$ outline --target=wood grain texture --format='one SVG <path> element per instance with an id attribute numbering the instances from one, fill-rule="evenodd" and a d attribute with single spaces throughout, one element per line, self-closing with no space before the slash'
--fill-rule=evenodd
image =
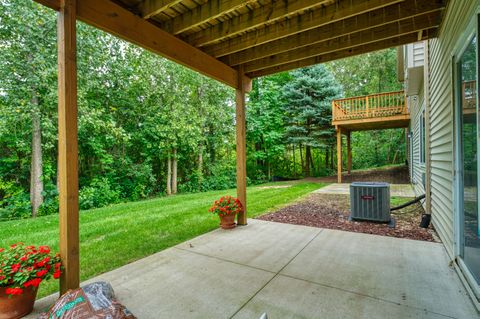
<path id="1" fill-rule="evenodd" d="M 365 45 L 362 45 L 350 48 L 316 56 L 301 60 L 263 69 L 258 71 L 247 73 L 250 78 L 254 78 L 304 67 L 312 65 L 353 56 L 387 48 L 394 47 L 405 44 L 416 42 L 418 35 L 416 31 L 415 33 L 380 41 Z M 424 31 L 424 40 L 436 36 L 436 28 Z"/>
<path id="2" fill-rule="evenodd" d="M 441 15 L 439 11 L 443 8 L 440 4 L 433 2 L 424 2 L 414 6 L 415 0 L 406 0 L 405 2 L 389 7 L 379 9 L 309 30 L 304 32 L 298 33 L 277 39 L 275 33 L 269 32 L 265 40 L 270 39 L 275 39 L 266 43 L 257 37 L 258 33 L 248 33 L 243 36 L 226 41 L 214 46 L 205 48 L 206 52 L 216 57 L 222 57 L 220 60 L 232 66 L 238 65 L 243 63 L 311 45 L 351 34 L 360 32 L 387 25 L 431 13 L 435 13 L 434 19 L 440 20 Z M 243 48 L 250 46 L 247 38 L 251 38 L 255 46 L 245 49 Z M 227 55 L 226 54 L 240 50 L 241 51 Z"/>
<path id="3" fill-rule="evenodd" d="M 63 295 L 67 290 L 78 288 L 80 283 L 79 256 L 79 217 L 78 194 L 78 159 L 77 116 L 77 77 L 76 54 L 76 0 L 61 0 L 60 9 L 58 16 L 58 139 L 59 161 L 59 214 L 60 236 L 60 253 L 64 268 L 60 280 L 60 290 Z"/>
<path id="4" fill-rule="evenodd" d="M 237 223 L 240 225 L 247 225 L 247 200 L 246 187 L 247 182 L 246 159 L 246 114 L 245 105 L 246 101 L 245 96 L 246 95 L 245 88 L 251 86 L 246 82 L 249 78 L 244 77 L 242 67 L 238 71 L 239 76 L 238 80 L 239 84 L 238 85 L 239 89 L 236 90 L 236 160 L 237 182 L 237 196 L 244 208 L 244 212 L 237 215 Z"/>

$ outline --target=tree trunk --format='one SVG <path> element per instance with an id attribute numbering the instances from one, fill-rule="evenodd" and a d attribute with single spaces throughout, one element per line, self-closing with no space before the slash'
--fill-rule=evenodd
<path id="1" fill-rule="evenodd" d="M 305 149 L 305 175 L 306 177 L 310 177 L 311 159 L 311 147 L 308 145 L 306 145 Z"/>
<path id="2" fill-rule="evenodd" d="M 327 171 L 329 168 L 329 151 L 328 146 L 325 151 L 325 167 Z"/>
<path id="3" fill-rule="evenodd" d="M 330 155 L 331 162 L 330 160 L 331 169 L 335 169 L 335 165 L 336 161 L 335 160 L 335 156 L 334 154 L 335 148 L 332 146 L 330 150 L 331 152 L 331 157 Z"/>
<path id="4" fill-rule="evenodd" d="M 172 173 L 172 194 L 176 194 L 177 192 L 177 150 L 178 149 L 174 148 L 173 153 Z"/>
<path id="5" fill-rule="evenodd" d="M 167 160 L 167 187 L 166 192 L 167 190 L 167 195 L 171 195 L 172 193 L 171 184 L 172 186 L 172 161 L 169 153 Z"/>
<path id="6" fill-rule="evenodd" d="M 301 169 L 303 175 L 305 171 L 305 169 L 303 157 L 303 149 L 302 144 L 299 145 L 301 164 Z"/>
<path id="7" fill-rule="evenodd" d="M 292 143 L 293 151 L 293 166 L 294 178 L 297 178 L 296 165 L 295 147 L 294 143 L 293 145 Z"/>
<path id="8" fill-rule="evenodd" d="M 203 177 L 203 145 L 201 144 L 199 144 L 198 151 L 198 161 L 197 165 L 198 183 L 198 191 L 202 191 Z"/>
<path id="9" fill-rule="evenodd" d="M 32 211 L 32 217 L 36 217 L 39 208 L 43 201 L 43 182 L 42 178 L 43 164 L 42 152 L 41 137 L 41 117 L 38 105 L 38 98 L 34 91 L 32 99 L 32 106 L 33 106 L 31 114 L 32 118 L 32 154 L 31 159 L 30 196 Z"/>

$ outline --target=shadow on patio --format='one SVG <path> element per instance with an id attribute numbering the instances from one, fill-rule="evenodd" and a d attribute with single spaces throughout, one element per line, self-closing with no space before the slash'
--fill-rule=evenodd
<path id="1" fill-rule="evenodd" d="M 283 318 L 478 318 L 477 314 L 454 270 L 448 267 L 449 261 L 442 244 L 323 229 L 255 220 L 249 220 L 249 225 L 229 231 L 217 230 L 95 278 L 90 281 L 105 280 L 112 284 L 119 300 L 123 303 L 139 318 L 259 318 L 263 312 L 267 312 L 270 319 Z M 36 302 L 36 314 L 53 300 L 51 296 Z"/>

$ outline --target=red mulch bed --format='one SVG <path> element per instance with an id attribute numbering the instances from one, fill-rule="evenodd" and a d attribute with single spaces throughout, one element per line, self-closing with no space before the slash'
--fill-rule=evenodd
<path id="1" fill-rule="evenodd" d="M 301 225 L 324 228 L 364 233 L 426 241 L 438 241 L 435 232 L 431 226 L 427 229 L 420 228 L 419 225 L 423 209 L 419 203 L 397 211 L 393 215 L 396 221 L 396 228 L 389 228 L 387 224 L 362 221 L 349 221 L 349 195 L 321 194 L 312 194 L 306 199 L 300 202 L 290 205 L 272 213 L 257 217 L 262 220 Z"/>

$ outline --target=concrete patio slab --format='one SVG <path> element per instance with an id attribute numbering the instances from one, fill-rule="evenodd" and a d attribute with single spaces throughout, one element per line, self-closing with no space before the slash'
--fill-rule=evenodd
<path id="1" fill-rule="evenodd" d="M 449 261 L 442 244 L 357 233 L 345 232 L 326 229 L 305 248 L 281 273 L 293 277 L 375 298 L 457 318 L 468 318 L 474 309 L 463 287 L 454 270 L 448 267 Z"/>
<path id="2" fill-rule="evenodd" d="M 278 276 L 253 298 L 234 318 L 239 319 L 257 319 L 262 312 L 268 313 L 269 318 L 277 319 L 296 318 L 353 318 L 357 319 L 414 318 L 443 319 L 447 317 L 420 309 L 406 307 L 393 303 L 370 297 L 312 283 L 305 281 L 283 276 Z"/>
<path id="3" fill-rule="evenodd" d="M 140 319 L 183 318 L 246 318 L 257 319 L 266 310 L 270 319 L 289 318 L 457 318 L 474 319 L 479 317 L 454 271 L 448 267 L 447 255 L 440 244 L 330 230 L 255 220 L 249 220 L 249 225 L 228 231 L 217 230 L 94 278 L 87 282 L 103 280 L 111 283 L 120 302 L 124 304 Z M 26 318 L 36 318 L 39 312 L 54 301 L 55 295 L 37 301 L 34 313 Z"/>
<path id="4" fill-rule="evenodd" d="M 350 183 L 333 183 L 319 189 L 312 193 L 328 194 L 332 194 L 349 195 L 350 193 Z M 390 184 L 390 195 L 397 197 L 407 197 L 411 198 L 415 197 L 415 194 L 413 188 L 410 184 Z"/>
<path id="5" fill-rule="evenodd" d="M 185 242 L 177 247 L 190 251 L 226 260 L 272 272 L 277 272 L 281 269 L 304 247 L 316 236 L 322 231 L 322 229 L 310 227 L 302 227 L 300 228 L 295 225 L 286 224 L 279 228 L 277 224 L 253 219 L 248 221 L 249 225 L 246 227 L 237 227 L 235 231 L 225 230 L 218 230 Z M 232 248 L 236 252 L 232 253 Z"/>

